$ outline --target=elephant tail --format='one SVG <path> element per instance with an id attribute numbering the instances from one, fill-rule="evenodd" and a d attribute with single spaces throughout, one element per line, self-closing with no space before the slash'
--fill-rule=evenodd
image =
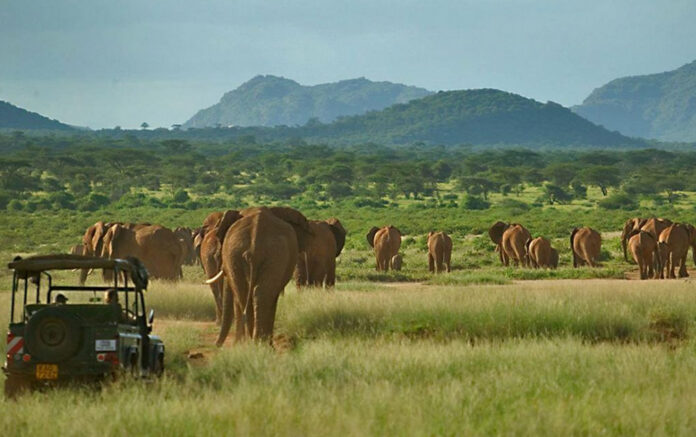
<path id="1" fill-rule="evenodd" d="M 249 251 L 245 251 L 243 255 L 242 255 L 246 262 L 249 268 L 248 285 L 248 292 L 242 315 L 242 325 L 246 327 L 248 316 L 249 305 L 252 300 L 252 296 L 254 291 L 255 277 L 254 279 L 253 263 L 251 258 L 251 254 Z M 253 332 L 248 332 L 250 338 L 253 334 Z"/>

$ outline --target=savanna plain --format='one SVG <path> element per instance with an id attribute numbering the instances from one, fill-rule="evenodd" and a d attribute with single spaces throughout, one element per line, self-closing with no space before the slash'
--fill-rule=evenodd
<path id="1" fill-rule="evenodd" d="M 213 299 L 200 265 L 184 266 L 182 282 L 152 281 L 146 296 L 148 306 L 156 310 L 154 331 L 164 339 L 167 348 L 164 377 L 146 382 L 126 377 L 102 387 L 72 387 L 31 393 L 14 401 L 0 400 L 0 427 L 6 435 L 39 435 L 49 430 L 56 435 L 678 435 L 692 435 L 696 426 L 696 288 L 692 279 L 637 280 L 637 265 L 624 261 L 619 239 L 623 221 L 632 216 L 658 216 L 694 223 L 693 190 L 669 190 L 669 200 L 636 195 L 625 208 L 598 208 L 604 196 L 599 187 L 589 186 L 581 199 L 548 203 L 549 187 L 530 183 L 516 193 L 490 192 L 484 208 L 464 207 L 462 188 L 446 182 L 436 184 L 439 197 L 393 194 L 385 205 L 359 206 L 350 199 L 328 202 L 293 198 L 289 200 L 247 197 L 245 203 L 291 204 L 313 220 L 339 216 L 348 233 L 345 249 L 337 261 L 337 288 L 297 290 L 291 281 L 279 302 L 273 346 L 251 343 L 214 347 L 217 331 Z M 106 205 L 83 210 L 10 207 L 0 215 L 0 258 L 8 262 L 17 254 L 65 252 L 95 220 L 147 221 L 168 226 L 198 226 L 212 209 L 191 195 L 199 205 L 163 207 Z M 486 230 L 496 220 L 523 222 L 534 236 L 545 235 L 560 253 L 560 268 L 553 270 L 501 266 Z M 376 273 L 373 253 L 364 238 L 368 228 L 396 224 L 403 232 L 404 268 L 398 272 Z M 589 225 L 602 233 L 601 267 L 573 269 L 568 237 L 574 226 Z M 435 275 L 428 273 L 426 239 L 428 230 L 447 230 L 453 239 L 452 273 Z M 0 269 L 0 323 L 5 327 L 9 315 L 11 271 Z M 77 282 L 77 273 L 57 273 L 58 281 Z M 168 187 L 145 191 L 152 198 L 167 196 Z M 94 273 L 87 281 L 98 284 L 100 277 Z"/>

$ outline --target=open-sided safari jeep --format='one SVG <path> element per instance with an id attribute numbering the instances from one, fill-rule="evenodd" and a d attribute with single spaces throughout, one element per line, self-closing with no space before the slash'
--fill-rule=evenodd
<path id="1" fill-rule="evenodd" d="M 143 292 L 146 288 L 148 280 L 147 271 L 138 259 L 108 259 L 71 255 L 49 255 L 15 259 L 8 267 L 14 270 L 13 279 L 9 329 L 7 335 L 6 361 L 3 370 L 6 374 L 5 395 L 11 397 L 22 391 L 44 386 L 77 381 L 88 382 L 101 380 L 126 370 L 138 376 L 160 375 L 163 371 L 165 347 L 160 338 L 151 334 L 154 313 L 151 309 L 147 319 Z M 89 286 L 57 285 L 49 271 L 83 269 L 107 269 L 115 271 L 113 286 Z"/>

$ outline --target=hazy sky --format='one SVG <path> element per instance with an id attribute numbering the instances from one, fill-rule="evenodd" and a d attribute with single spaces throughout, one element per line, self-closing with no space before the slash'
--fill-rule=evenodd
<path id="1" fill-rule="evenodd" d="M 551 100 L 566 105 L 578 104 L 595 88 L 616 77 L 667 71 L 696 59 L 696 0 L 556 0 L 400 1 L 360 0 L 250 1 L 81 0 L 0 0 L 0 99 L 71 124 L 93 127 L 138 127 L 144 120 L 154 127 L 183 122 L 201 108 L 215 104 L 223 94 L 258 74 L 274 74 L 290 78 L 307 85 L 364 76 L 372 80 L 386 80 L 440 90 L 494 87 L 543 101 Z"/>

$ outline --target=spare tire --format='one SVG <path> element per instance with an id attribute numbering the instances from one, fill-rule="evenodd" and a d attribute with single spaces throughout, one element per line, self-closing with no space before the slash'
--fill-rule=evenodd
<path id="1" fill-rule="evenodd" d="M 75 355 L 80 347 L 82 334 L 80 321 L 76 316 L 67 312 L 63 305 L 43 308 L 32 315 L 27 324 L 25 332 L 25 345 L 28 352 L 37 360 L 47 362 L 61 362 Z"/>

